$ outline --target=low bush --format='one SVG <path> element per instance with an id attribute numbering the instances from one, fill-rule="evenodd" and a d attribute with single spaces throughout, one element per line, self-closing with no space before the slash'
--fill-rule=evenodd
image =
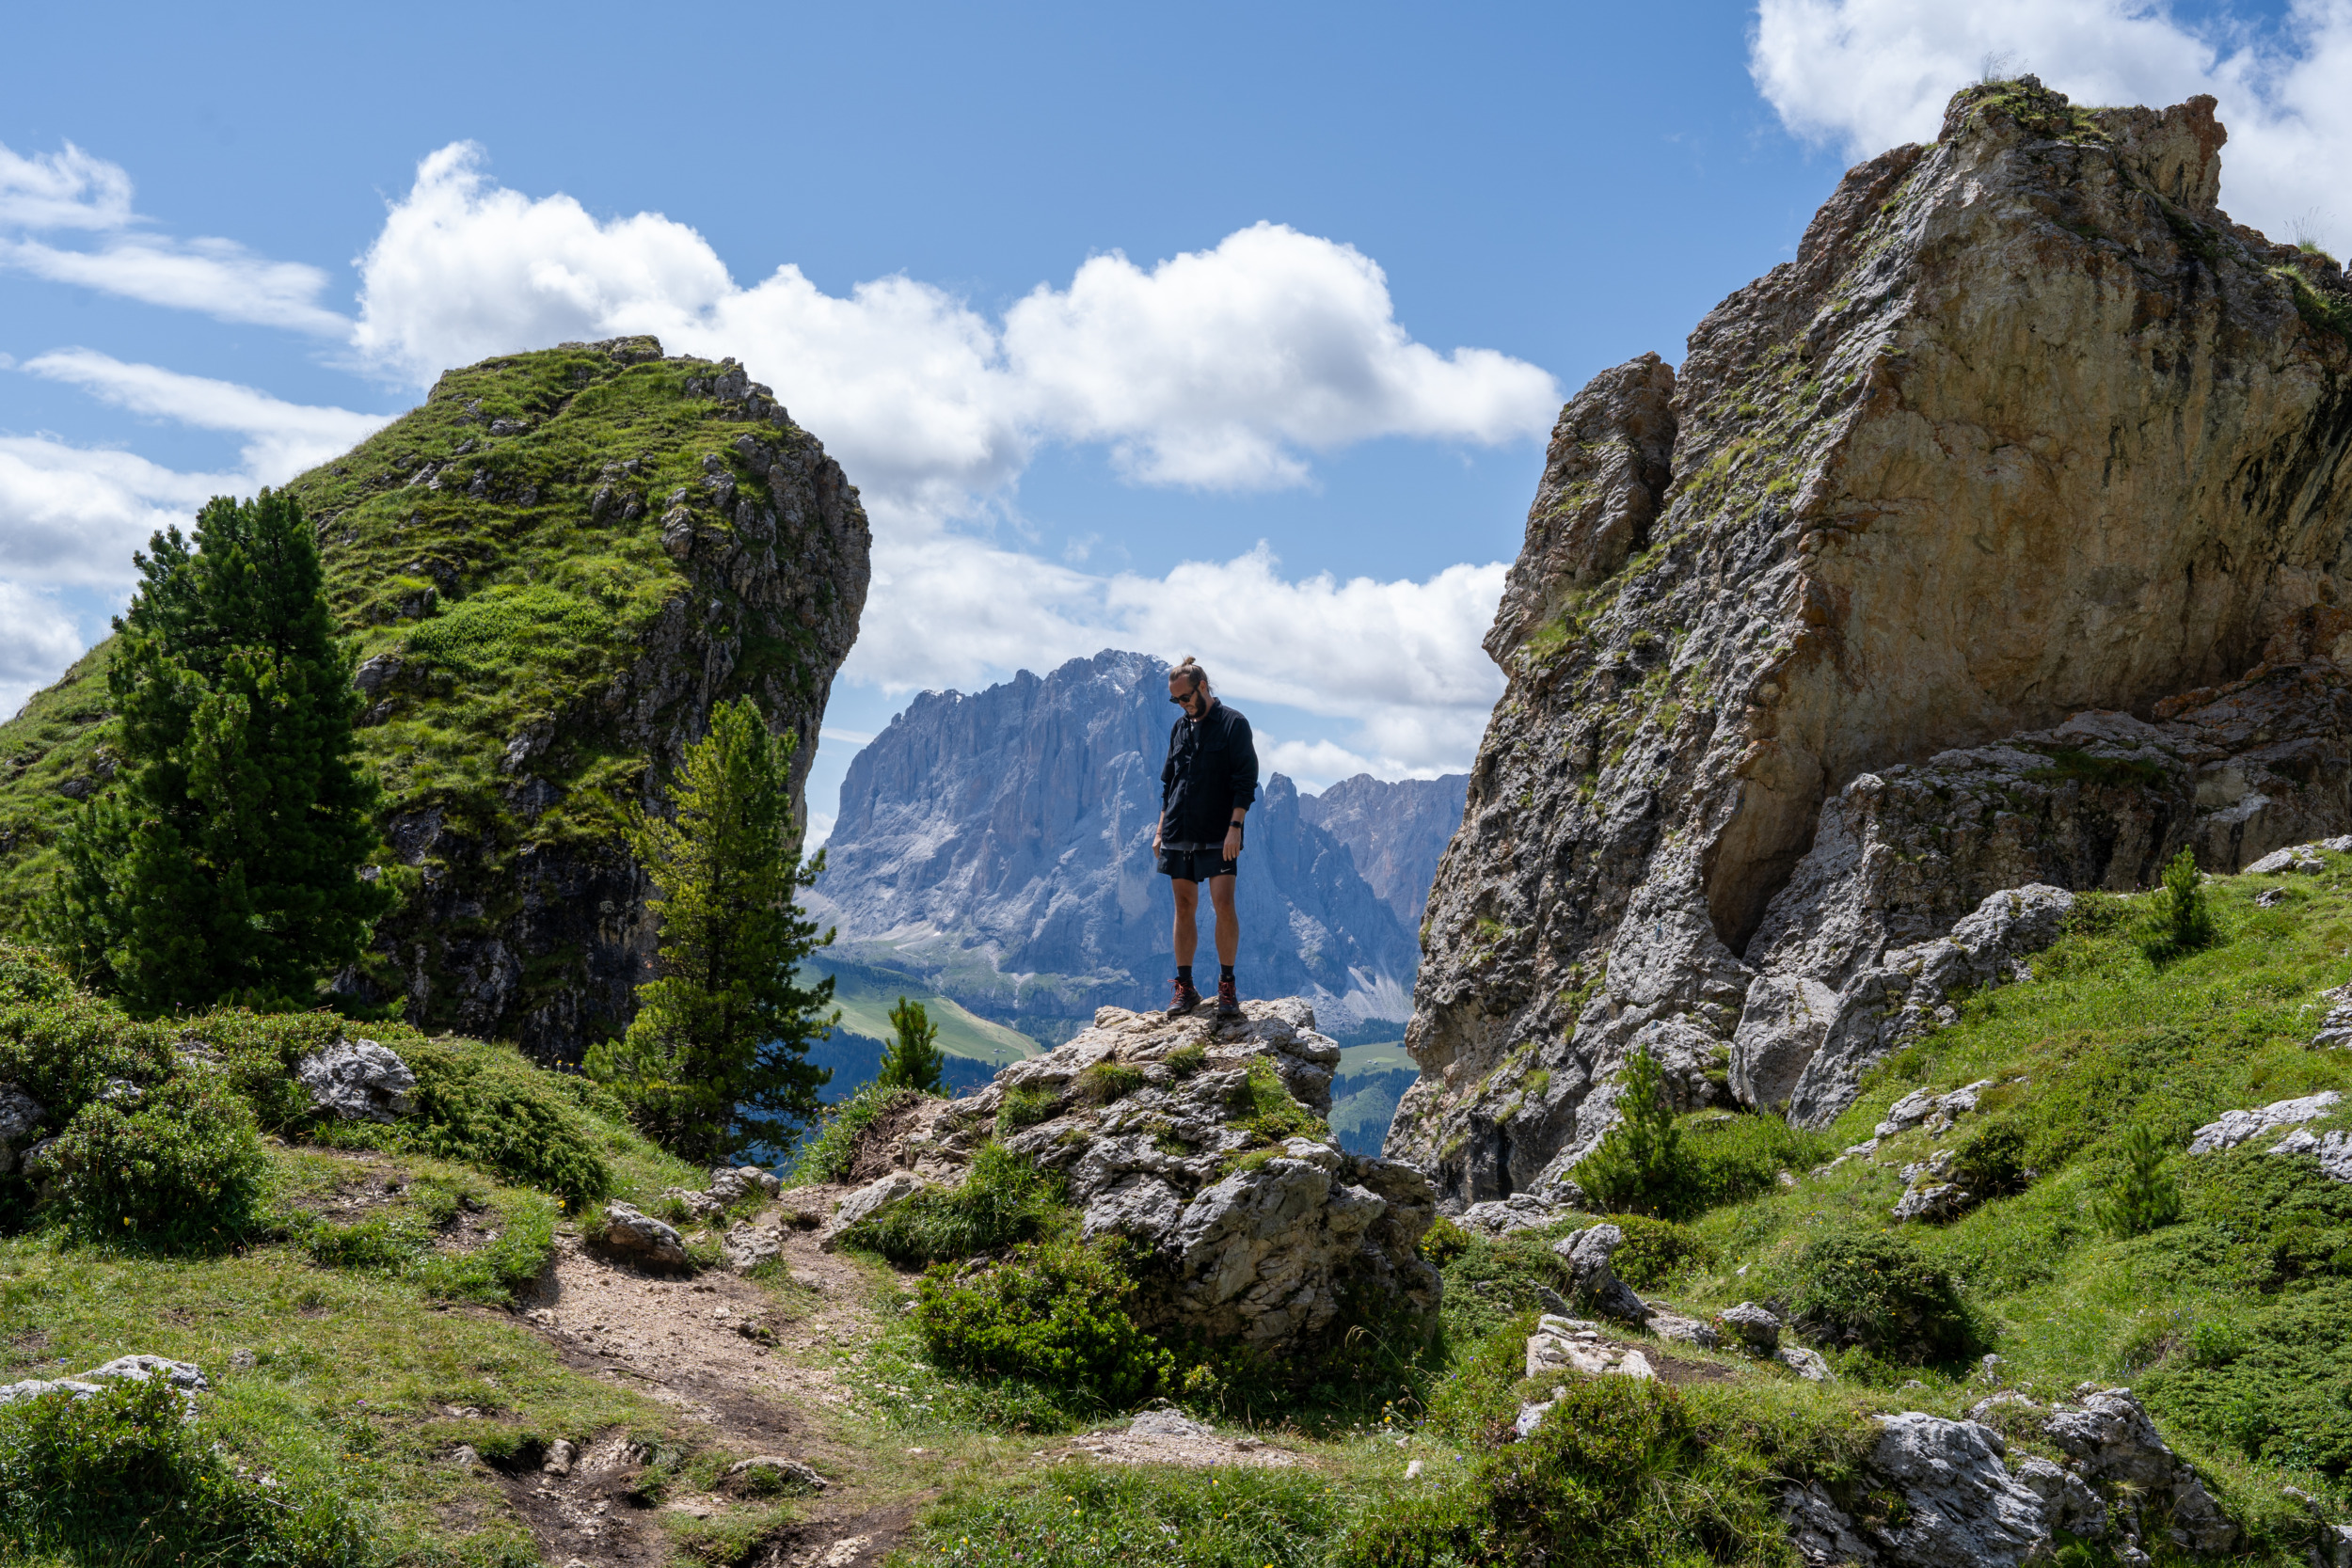
<path id="1" fill-rule="evenodd" d="M 217 1074 L 200 1070 L 140 1090 L 127 1085 L 84 1104 L 27 1173 L 45 1191 L 50 1210 L 86 1237 L 172 1250 L 212 1250 L 234 1243 L 257 1224 L 256 1203 L 265 1168 L 252 1111 Z"/>
<path id="2" fill-rule="evenodd" d="M 1169 1053 L 1163 1061 L 1179 1079 L 1186 1079 L 1204 1069 L 1207 1064 L 1208 1054 L 1205 1047 L 1196 1041 Z"/>
<path id="3" fill-rule="evenodd" d="M 1463 1479 L 1390 1493 L 1353 1520 L 1329 1560 L 1340 1568 L 1391 1568 L 1398 1564 L 1544 1562 L 1565 1568 L 1619 1568 L 1631 1562 L 1697 1568 L 1697 1564 L 1784 1561 L 1786 1536 L 1771 1506 L 1761 1465 L 1744 1446 L 1710 1440 L 1676 1391 L 1659 1381 L 1606 1377 L 1572 1380 L 1531 1437 L 1492 1450 Z"/>
<path id="4" fill-rule="evenodd" d="M 1542 1291 L 1565 1294 L 1570 1284 L 1565 1262 L 1550 1250 L 1550 1243 L 1535 1233 L 1523 1231 L 1498 1238 L 1470 1235 L 1440 1268 L 1443 1289 L 1440 1311 L 1447 1336 L 1458 1344 L 1483 1338 L 1501 1323 L 1526 1313 L 1547 1310 Z"/>
<path id="5" fill-rule="evenodd" d="M 1441 1214 L 1437 1216 L 1417 1245 L 1421 1255 L 1433 1265 L 1441 1269 L 1470 1246 L 1474 1239 L 1470 1232 L 1448 1217 Z"/>
<path id="6" fill-rule="evenodd" d="M 339 1498 L 298 1492 L 267 1477 L 246 1477 L 215 1447 L 202 1422 L 184 1419 L 183 1397 L 160 1379 L 117 1385 L 83 1400 L 58 1394 L 0 1406 L 0 1555 L 14 1562 L 187 1565 L 191 1568 L 340 1568 L 368 1559 L 358 1526 Z"/>
<path id="7" fill-rule="evenodd" d="M 1704 1266 L 1713 1260 L 1714 1249 L 1692 1228 L 1674 1222 L 1635 1215 L 1617 1215 L 1611 1218 L 1623 1230 L 1624 1242 L 1612 1257 L 1612 1271 L 1627 1284 L 1638 1290 L 1656 1289 L 1687 1264 Z"/>
<path id="8" fill-rule="evenodd" d="M 1975 1127 L 1955 1145 L 1949 1179 L 1980 1202 L 2023 1192 L 2035 1175 L 2027 1164 L 2027 1132 L 2018 1120 L 2000 1117 Z"/>
<path id="9" fill-rule="evenodd" d="M 1005 1262 L 961 1273 L 948 1264 L 930 1269 L 920 1284 L 914 1316 L 927 1354 L 936 1365 L 971 1374 L 1021 1379 L 1058 1390 L 1081 1404 L 1120 1409 L 1148 1395 L 1173 1372 L 1174 1358 L 1137 1326 L 1130 1313 L 1136 1289 L 1121 1257 L 1123 1243 L 1087 1243 L 1066 1236 L 1024 1244 Z"/>
<path id="10" fill-rule="evenodd" d="M 803 1141 L 787 1185 L 846 1181 L 853 1164 L 858 1137 L 882 1115 L 915 1095 L 914 1090 L 869 1083 L 826 1112 L 813 1135 Z"/>
<path id="11" fill-rule="evenodd" d="M 850 1227 L 840 1239 L 843 1245 L 874 1250 L 895 1264 L 910 1268 L 992 1253 L 1070 1227 L 1073 1218 L 1065 1207 L 1063 1180 L 992 1142 L 977 1153 L 961 1185 L 927 1188 L 876 1217 Z"/>
<path id="12" fill-rule="evenodd" d="M 1802 1174 L 1836 1156 L 1836 1143 L 1829 1134 L 1794 1128 L 1778 1116 L 1770 1113 L 1710 1117 L 1683 1124 L 1680 1142 L 1686 1159 L 1684 1197 L 1667 1204 L 1672 1218 L 1690 1218 L 1704 1211 L 1737 1203 L 1777 1189 L 1780 1172 Z"/>
<path id="13" fill-rule="evenodd" d="M 1000 1106 L 996 1126 L 1000 1135 L 1033 1126 L 1052 1118 L 1058 1112 L 1060 1096 L 1051 1087 L 1041 1085 L 1009 1089 Z"/>
<path id="14" fill-rule="evenodd" d="M 1329 1130 L 1289 1092 L 1274 1067 L 1262 1056 L 1249 1060 L 1244 1081 L 1237 1086 L 1229 1108 L 1229 1119 L 1244 1128 L 1254 1144 L 1276 1144 L 1296 1135 L 1327 1142 Z"/>
<path id="15" fill-rule="evenodd" d="M 1613 1212 L 1677 1218 L 1694 1212 L 1698 1203 L 1693 1159 L 1683 1147 L 1672 1108 L 1665 1101 L 1662 1070 L 1647 1049 L 1637 1049 L 1627 1059 L 1615 1105 L 1619 1118 L 1596 1148 L 1573 1167 L 1572 1177 L 1595 1203 Z"/>
<path id="16" fill-rule="evenodd" d="M 1097 1106 L 1111 1103 L 1142 1087 L 1145 1081 L 1142 1071 L 1132 1065 L 1106 1060 L 1093 1063 L 1079 1073 L 1073 1085 L 1073 1094 L 1079 1103 Z"/>
<path id="17" fill-rule="evenodd" d="M 1979 1350 L 1981 1336 L 1951 1276 L 1899 1232 L 1846 1232 L 1823 1236 L 1810 1243 L 1798 1259 L 1792 1318 L 1800 1332 L 1824 1347 L 1864 1351 L 1888 1363 L 1949 1365 L 1965 1359 Z"/>

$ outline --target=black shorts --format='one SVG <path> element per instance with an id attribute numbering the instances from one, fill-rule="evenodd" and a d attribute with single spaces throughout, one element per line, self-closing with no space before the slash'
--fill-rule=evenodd
<path id="1" fill-rule="evenodd" d="M 1221 847 L 1190 850 L 1164 848 L 1158 854 L 1157 864 L 1159 872 L 1171 878 L 1199 883 L 1216 877 L 1232 877 L 1236 875 L 1236 861 L 1221 857 Z"/>

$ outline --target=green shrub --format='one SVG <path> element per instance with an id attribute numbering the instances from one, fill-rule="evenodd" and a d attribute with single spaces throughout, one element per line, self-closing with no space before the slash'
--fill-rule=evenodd
<path id="1" fill-rule="evenodd" d="M 2185 847 L 2166 867 L 2163 885 L 2140 942 L 2151 961 L 2161 964 L 2207 947 L 2219 938 L 2192 851 Z"/>
<path id="2" fill-rule="evenodd" d="M 1776 1190 L 1781 1171 L 1803 1173 L 1834 1157 L 1838 1145 L 1829 1134 L 1793 1128 L 1779 1116 L 1768 1113 L 1703 1118 L 1680 1127 L 1681 1148 L 1687 1159 L 1685 1196 L 1671 1217 L 1689 1218 L 1705 1211 L 1742 1201 Z"/>
<path id="3" fill-rule="evenodd" d="M 1762 1466 L 1745 1446 L 1717 1441 L 1700 1429 L 1681 1397 L 1661 1381 L 1604 1377 L 1566 1380 L 1561 1398 L 1530 1437 L 1491 1450 L 1466 1478 L 1389 1493 L 1354 1519 L 1330 1560 L 1339 1568 L 1391 1568 L 1395 1565 L 1549 1563 L 1560 1568 L 1617 1568 L 1635 1563 L 1693 1568 L 1706 1564 L 1786 1561 L 1785 1535 L 1772 1509 Z"/>
<path id="4" fill-rule="evenodd" d="M 185 1420 L 182 1396 L 160 1379 L 120 1384 L 81 1401 L 58 1394 L 0 1406 L 0 1557 L 13 1562 L 186 1564 L 193 1568 L 335 1568 L 367 1559 L 359 1529 L 340 1500 L 241 1475 L 199 1421 Z"/>
<path id="5" fill-rule="evenodd" d="M 1146 1396 L 1173 1370 L 1173 1357 L 1137 1326 L 1129 1312 L 1136 1289 L 1121 1259 L 1122 1243 L 1086 1243 L 1069 1236 L 1023 1244 L 1007 1261 L 960 1275 L 948 1264 L 930 1269 L 920 1284 L 914 1321 L 930 1358 L 939 1366 L 978 1375 L 1016 1378 L 1052 1387 L 1089 1404 L 1120 1409 Z"/>
<path id="6" fill-rule="evenodd" d="M 212 1249 L 231 1244 L 252 1227 L 264 1165 L 252 1113 L 216 1074 L 203 1071 L 86 1103 L 27 1174 L 47 1186 L 53 1210 L 86 1236 L 175 1250 Z"/>
<path id="7" fill-rule="evenodd" d="M 1230 1119 L 1243 1127 L 1254 1144 L 1275 1144 L 1297 1135 L 1328 1142 L 1328 1129 L 1290 1094 L 1274 1067 L 1262 1056 L 1249 1060 L 1244 1081 L 1235 1090 L 1230 1109 Z"/>
<path id="8" fill-rule="evenodd" d="M 1440 1267 L 1443 1289 L 1440 1311 L 1448 1338 L 1465 1343 L 1480 1339 L 1502 1322 L 1520 1314 L 1547 1310 L 1543 1291 L 1565 1296 L 1570 1282 L 1565 1261 L 1550 1250 L 1550 1242 L 1534 1232 L 1521 1231 L 1495 1239 L 1468 1234 L 1453 1258 Z"/>
<path id="9" fill-rule="evenodd" d="M 1009 1091 L 1001 1104 L 996 1125 L 1000 1135 L 1041 1123 L 1053 1117 L 1059 1108 L 1060 1095 L 1050 1086 L 1014 1087 Z"/>
<path id="10" fill-rule="evenodd" d="M 1419 1243 L 1419 1251 L 1431 1264 L 1441 1269 L 1470 1246 L 1474 1239 L 1470 1233 L 1448 1217 L 1441 1214 L 1436 1217 Z"/>
<path id="11" fill-rule="evenodd" d="M 1714 1259 L 1714 1249 L 1692 1228 L 1673 1222 L 1635 1215 L 1617 1215 L 1611 1218 L 1623 1230 L 1624 1242 L 1611 1258 L 1612 1271 L 1627 1284 L 1637 1290 L 1656 1289 L 1687 1264 L 1707 1265 Z"/>
<path id="12" fill-rule="evenodd" d="M 962 1259 L 1035 1239 L 1070 1224 L 1062 1180 L 993 1142 L 979 1150 L 961 1186 L 927 1188 L 876 1217 L 850 1227 L 840 1239 L 843 1245 L 871 1249 L 902 1268 Z"/>
<path id="13" fill-rule="evenodd" d="M 56 963 L 39 950 L 0 942 L 0 1082 L 14 1083 L 47 1108 L 55 1131 L 112 1080 L 151 1083 L 167 1076 L 174 1067 L 170 1042 L 176 1032 L 162 1024 L 136 1022 L 113 1003 L 78 990 Z"/>
<path id="14" fill-rule="evenodd" d="M 398 1052 L 417 1076 L 416 1117 L 398 1125 L 416 1148 L 435 1156 L 474 1164 L 507 1180 L 556 1194 L 577 1207 L 601 1198 L 612 1192 L 612 1173 L 597 1148 L 597 1132 L 581 1112 L 596 1090 L 588 1081 L 538 1069 L 512 1048 L 471 1041 L 415 1040 L 402 1041 Z"/>
<path id="15" fill-rule="evenodd" d="M 1979 1201 L 2023 1193 L 2034 1175 L 2026 1164 L 2028 1135 L 2023 1124 L 2012 1118 L 2001 1117 L 1982 1122 L 1956 1144 L 1949 1179 Z"/>
<path id="16" fill-rule="evenodd" d="M 1964 1359 L 1979 1349 L 1979 1333 L 1949 1274 L 1935 1266 L 1910 1239 L 1897 1232 L 1848 1233 L 1825 1235 L 1810 1243 L 1799 1259 L 1793 1312 L 1796 1327 L 1815 1342 L 1840 1349 L 1860 1349 L 1897 1364 L 1951 1364 Z"/>
<path id="17" fill-rule="evenodd" d="M 2166 1168 L 2169 1150 L 2155 1130 L 2143 1122 L 2126 1129 L 2120 1145 L 2121 1169 L 2094 1204 L 2094 1216 L 2103 1227 L 2118 1237 L 2131 1237 L 2175 1223 L 2181 1216 L 2183 1202 L 2179 1183 Z"/>
<path id="18" fill-rule="evenodd" d="M 1672 1109 L 1665 1100 L 1662 1070 L 1646 1048 L 1635 1050 L 1628 1056 L 1616 1105 L 1620 1119 L 1574 1168 L 1571 1176 L 1594 1202 L 1611 1211 L 1672 1218 L 1684 1217 L 1695 1211 L 1698 1198 L 1694 1163 L 1682 1146 Z"/>
<path id="19" fill-rule="evenodd" d="M 497 1195 L 495 1212 L 496 1237 L 465 1251 L 442 1251 L 437 1243 L 462 1209 L 485 1207 L 485 1196 L 473 1184 L 425 1180 L 411 1183 L 392 1211 L 345 1225 L 302 1213 L 285 1221 L 285 1232 L 319 1266 L 371 1271 L 406 1279 L 434 1297 L 506 1306 L 538 1280 L 552 1252 L 557 1206 L 540 1194 L 511 1190 Z"/>
<path id="20" fill-rule="evenodd" d="M 1208 1059 L 1207 1049 L 1197 1041 L 1169 1053 L 1163 1060 L 1178 1079 L 1187 1079 L 1205 1069 Z"/>
<path id="21" fill-rule="evenodd" d="M 790 1175 L 790 1185 L 846 1181 L 853 1166 L 858 1137 L 881 1117 L 914 1097 L 914 1091 L 869 1082 L 826 1111 L 813 1136 L 804 1140 Z"/>
<path id="22" fill-rule="evenodd" d="M 1073 1096 L 1079 1103 L 1097 1106 L 1111 1103 L 1142 1087 L 1146 1079 L 1140 1069 L 1128 1064 L 1105 1060 L 1092 1064 L 1079 1073 L 1073 1085 Z"/>

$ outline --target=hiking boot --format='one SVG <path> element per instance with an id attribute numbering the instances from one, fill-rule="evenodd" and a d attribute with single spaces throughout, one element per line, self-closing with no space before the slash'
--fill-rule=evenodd
<path id="1" fill-rule="evenodd" d="M 1219 978 L 1216 1014 L 1218 1019 L 1231 1019 L 1242 1016 L 1242 1009 L 1238 999 L 1235 982 L 1230 978 Z"/>
<path id="2" fill-rule="evenodd" d="M 1190 981 L 1179 978 L 1174 981 L 1173 998 L 1166 1010 L 1166 1016 L 1176 1017 L 1189 1015 L 1201 1006 L 1203 997 Z"/>

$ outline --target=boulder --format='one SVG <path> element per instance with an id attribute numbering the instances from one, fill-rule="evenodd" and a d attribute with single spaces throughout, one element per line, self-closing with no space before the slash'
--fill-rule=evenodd
<path id="1" fill-rule="evenodd" d="M 1884 1417 L 1868 1462 L 1871 1471 L 1899 1488 L 1908 1506 L 1903 1523 L 1879 1528 L 1890 1560 L 1910 1568 L 2017 1568 L 2047 1548 L 2050 1508 L 2033 1489 L 2010 1475 L 2004 1463 L 2005 1445 L 1999 1433 L 1977 1423 L 1913 1412 Z"/>
<path id="2" fill-rule="evenodd" d="M 711 1170 L 707 1195 L 723 1206 L 730 1204 L 755 1191 L 770 1199 L 775 1198 L 781 1191 L 781 1181 L 772 1172 L 757 1166 L 744 1165 L 736 1167 L 722 1167 Z"/>
<path id="3" fill-rule="evenodd" d="M 728 1467 L 727 1479 L 753 1478 L 803 1495 L 823 1491 L 828 1483 L 817 1470 L 803 1463 L 778 1455 L 757 1455 L 737 1462 Z"/>
<path id="4" fill-rule="evenodd" d="M 295 1075 L 310 1095 L 312 1109 L 346 1120 L 389 1121 L 413 1113 L 417 1080 L 412 1070 L 394 1052 L 375 1041 L 363 1038 L 339 1041 L 296 1062 Z"/>
<path id="5" fill-rule="evenodd" d="M 1804 1346 L 1784 1345 L 1773 1353 L 1773 1358 L 1804 1380 L 1811 1382 L 1832 1382 L 1835 1377 L 1823 1356 L 1818 1352 Z"/>
<path id="6" fill-rule="evenodd" d="M 1778 1350 L 1783 1322 L 1779 1316 L 1769 1309 L 1751 1302 L 1742 1302 L 1718 1314 L 1717 1322 L 1745 1348 L 1760 1355 L 1772 1356 Z"/>
<path id="7" fill-rule="evenodd" d="M 1898 1223 L 1919 1221 L 1930 1223 L 1946 1223 L 1957 1218 L 1974 1205 L 1973 1196 L 1956 1183 L 1937 1182 L 1912 1187 L 1905 1192 L 1894 1207 L 1891 1217 Z"/>
<path id="8" fill-rule="evenodd" d="M 2168 1448 L 2144 1408 L 2128 1388 L 2092 1389 L 2081 1393 L 2075 1402 L 2053 1406 L 2042 1424 L 2043 1434 L 2068 1458 L 2067 1469 L 2138 1507 L 2153 1504 L 2165 1511 L 2168 1533 L 2176 1545 L 2200 1553 L 2224 1552 L 2237 1540 L 2238 1528 L 2220 1511 L 2194 1471 Z"/>
<path id="9" fill-rule="evenodd" d="M 679 1233 L 668 1224 L 641 1212 L 631 1205 L 615 1201 L 607 1205 L 598 1243 L 606 1250 L 630 1261 L 662 1267 L 682 1267 L 690 1261 Z"/>
<path id="10" fill-rule="evenodd" d="M 1569 1204 L 1550 1201 L 1532 1194 L 1516 1194 L 1507 1198 L 1484 1201 L 1465 1207 L 1455 1218 L 1455 1223 L 1473 1233 L 1489 1237 L 1499 1237 L 1518 1231 L 1542 1227 L 1574 1212 Z"/>
<path id="11" fill-rule="evenodd" d="M 925 1183 L 918 1178 L 902 1170 L 882 1176 L 841 1199 L 818 1245 L 825 1251 L 834 1251 L 842 1233 L 858 1224 L 880 1216 L 923 1189 Z"/>
<path id="12" fill-rule="evenodd" d="M 2322 851 L 2352 854 L 2352 836 L 2342 835 L 2278 849 L 2254 861 L 2243 868 L 2246 875 L 2314 874 L 2325 870 L 2327 865 Z"/>
<path id="13" fill-rule="evenodd" d="M 45 1121 L 48 1113 L 40 1102 L 15 1084 L 0 1084 L 0 1175 L 16 1169 L 20 1149 L 29 1148 Z"/>
<path id="14" fill-rule="evenodd" d="M 857 1152 L 862 1168 L 897 1167 L 843 1203 L 831 1233 L 933 1180 L 953 1183 L 990 1139 L 1065 1178 L 1085 1238 L 1126 1237 L 1146 1286 L 1140 1309 L 1154 1328 L 1250 1344 L 1275 1354 L 1312 1347 L 1337 1327 L 1351 1298 L 1422 1319 L 1436 1310 L 1439 1281 L 1417 1245 L 1437 1214 L 1426 1177 L 1406 1164 L 1345 1154 L 1320 1131 L 1340 1048 L 1315 1030 L 1313 1010 L 1298 999 L 1247 1002 L 1237 1022 L 1100 1008 L 1093 1025 L 1052 1052 L 1008 1066 L 988 1085 L 957 1101 L 922 1101 Z M 1274 1085 L 1292 1101 L 1283 1135 L 1269 1138 L 1262 1095 Z M 1000 1115 L 1016 1094 L 1043 1113 L 1027 1126 L 999 1128 Z"/>
<path id="15" fill-rule="evenodd" d="M 1604 1317 L 1636 1324 L 1645 1323 L 1650 1315 L 1647 1306 L 1612 1272 L 1611 1258 L 1625 1239 L 1621 1227 L 1611 1223 L 1581 1229 L 1554 1243 L 1551 1250 L 1567 1261 L 1573 1299 Z"/>
<path id="16" fill-rule="evenodd" d="M 77 1400 L 100 1393 L 107 1384 L 122 1382 L 144 1383 L 151 1378 L 164 1380 L 186 1400 L 212 1387 L 207 1377 L 197 1365 L 151 1354 L 133 1353 L 94 1368 L 54 1380 L 26 1380 L 0 1387 L 0 1404 L 62 1392 Z"/>
<path id="17" fill-rule="evenodd" d="M 1647 1330 L 1661 1339 L 1704 1349 L 1715 1349 L 1720 1343 L 1720 1334 L 1711 1324 L 1696 1319 L 1653 1308 L 1645 1323 Z"/>
<path id="18" fill-rule="evenodd" d="M 2316 1158 L 2322 1174 L 2338 1182 L 2352 1183 L 2352 1134 L 2337 1130 L 2315 1134 L 2307 1128 L 2297 1128 L 2272 1147 L 2269 1153 L 2279 1156 L 2309 1154 Z"/>
<path id="19" fill-rule="evenodd" d="M 2328 1006 L 2320 1027 L 2310 1043 L 2313 1049 L 2342 1050 L 2352 1046 L 2352 983 L 2321 992 L 2321 1000 Z"/>

